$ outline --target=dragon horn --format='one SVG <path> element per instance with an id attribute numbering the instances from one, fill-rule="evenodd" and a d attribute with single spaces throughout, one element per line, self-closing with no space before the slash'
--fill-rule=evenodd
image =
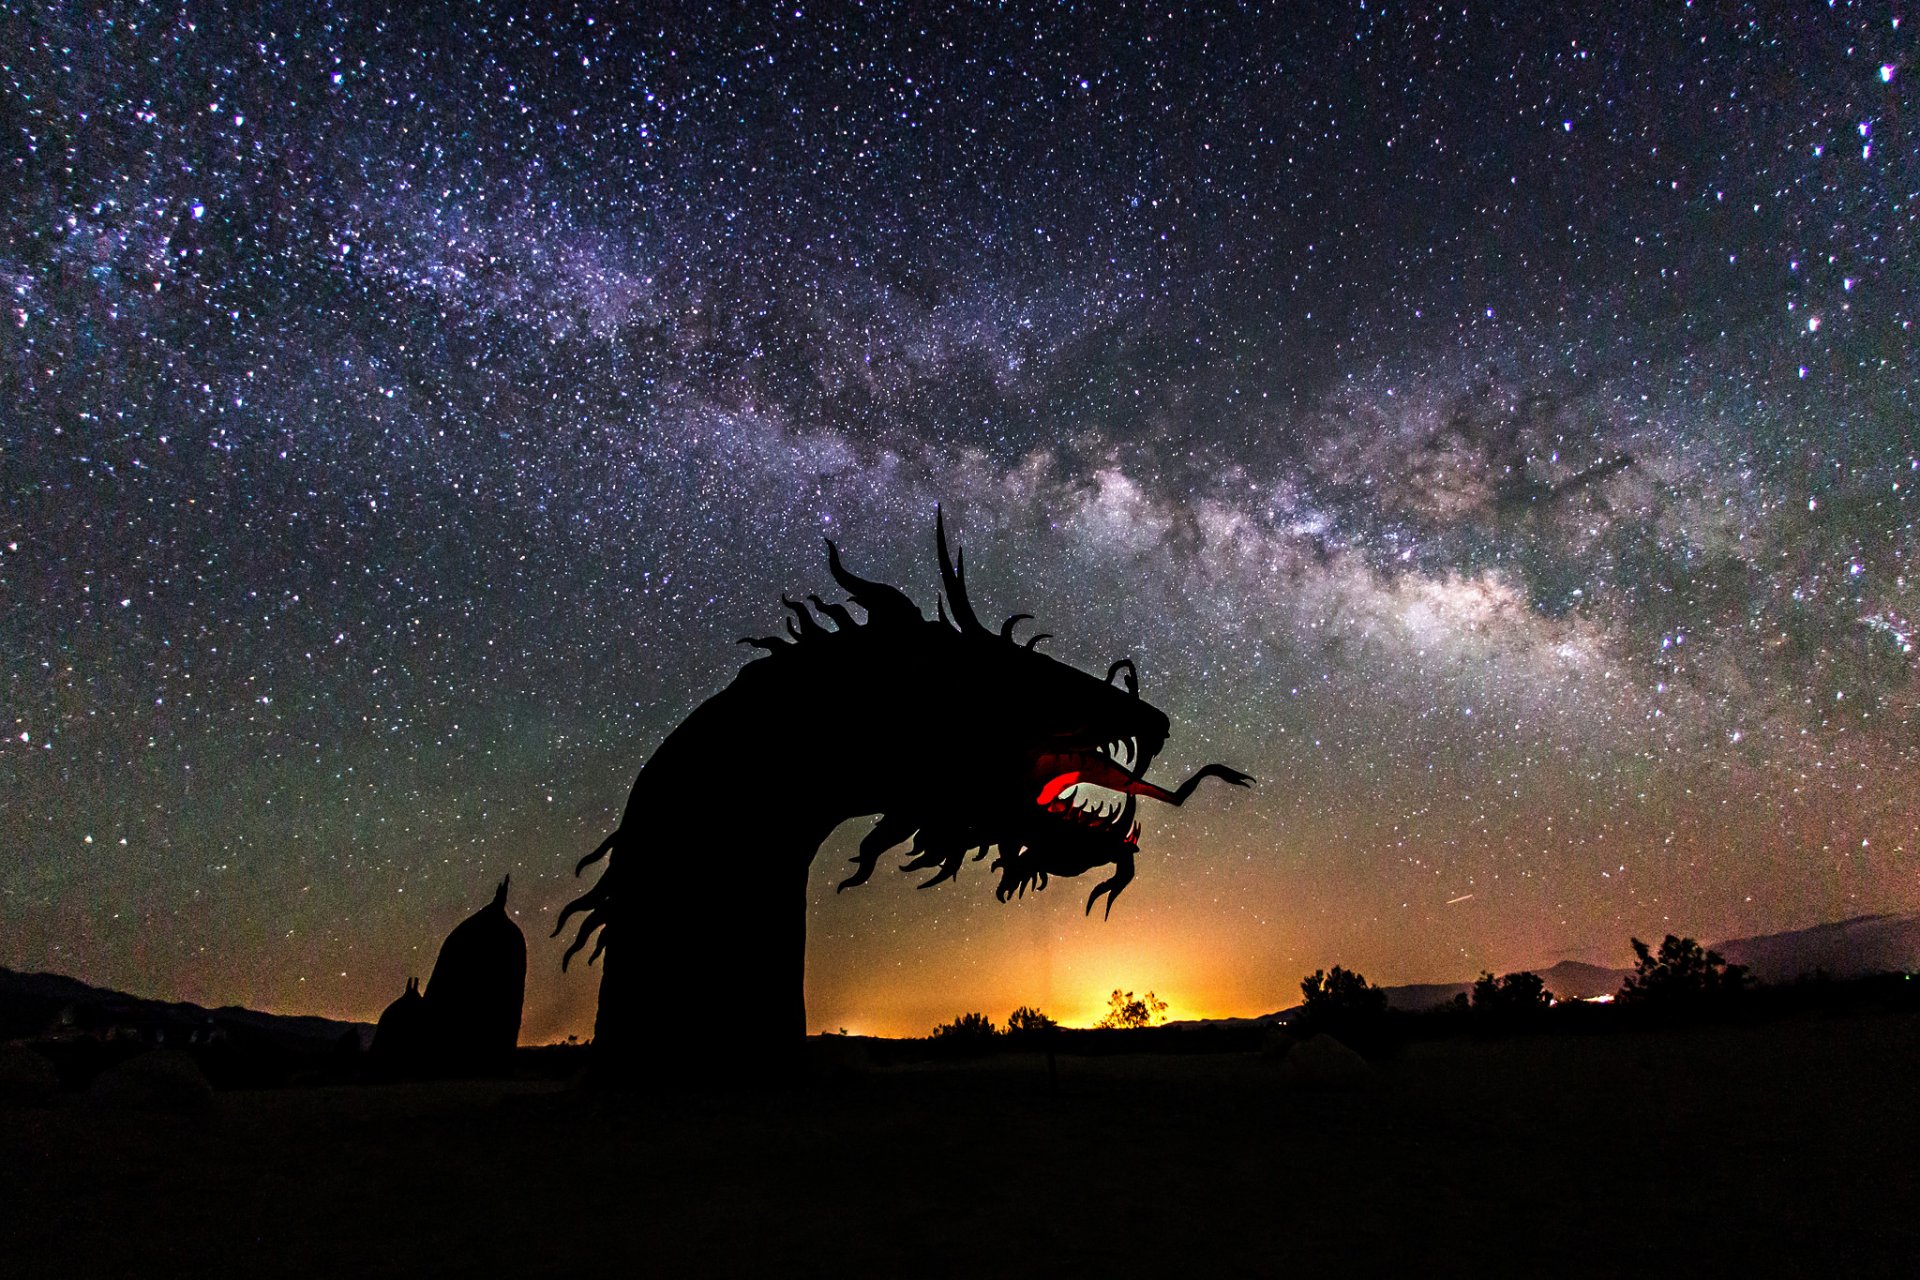
<path id="1" fill-rule="evenodd" d="M 944 525 L 943 511 L 936 507 L 936 534 L 938 555 L 944 592 L 955 621 L 963 633 L 988 636 L 992 634 L 978 619 L 970 603 L 964 578 L 964 550 L 957 559 L 950 555 Z"/>
<path id="2" fill-rule="evenodd" d="M 834 543 L 828 538 L 829 569 L 835 580 L 853 600 L 867 611 L 870 620 L 923 622 L 923 616 L 907 595 L 895 587 L 861 578 L 847 570 L 842 563 Z"/>

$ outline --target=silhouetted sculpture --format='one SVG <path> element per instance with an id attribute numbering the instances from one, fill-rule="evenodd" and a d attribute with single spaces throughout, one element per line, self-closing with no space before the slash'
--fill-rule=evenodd
<path id="1" fill-rule="evenodd" d="M 849 573 L 828 541 L 831 575 L 868 616 L 859 624 L 846 606 L 809 596 L 813 610 L 786 598 L 788 635 L 742 640 L 769 653 L 692 712 L 641 769 L 619 825 L 575 870 L 613 854 L 598 883 L 562 911 L 555 934 L 577 913 L 586 913 L 562 965 L 599 932 L 589 963 L 605 952 L 594 1046 L 596 1075 L 615 1082 L 652 1072 L 756 1073 L 798 1053 L 805 1035 L 804 966 L 808 869 L 821 843 L 843 820 L 878 814 L 842 889 L 866 882 L 882 852 L 911 840 L 907 870 L 934 870 L 924 888 L 955 876 L 965 856 L 998 846 L 999 899 L 1104 865 L 1116 868 L 1087 899 L 1111 903 L 1133 877 L 1139 828 L 1133 817 L 1138 795 L 1180 805 L 1205 776 L 1244 786 L 1248 776 L 1223 765 L 1207 765 L 1174 792 L 1144 781 L 1145 770 L 1168 736 L 1169 718 L 1139 697 L 1134 664 L 1123 658 L 1101 680 L 1035 651 L 1044 634 L 1015 642 L 1016 615 L 996 632 L 979 622 L 967 593 L 963 555 L 950 557 L 943 521 L 936 522 L 943 599 L 930 622 L 902 591 Z M 679 1050 L 646 1052 L 649 1031 Z"/>
<path id="2" fill-rule="evenodd" d="M 419 989 L 417 978 L 409 977 L 404 993 L 388 1005 L 378 1019 L 370 1052 L 370 1063 L 376 1072 L 387 1075 L 412 1074 L 422 1069 L 427 1057 L 431 1040 L 424 1001 Z"/>
<path id="3" fill-rule="evenodd" d="M 528 954 L 523 933 L 505 911 L 510 875 L 501 882 L 491 903 L 457 925 L 443 942 L 425 991 L 424 1004 L 434 1055 L 443 1071 L 491 1070 L 504 1066 L 516 1047 L 522 1014 Z"/>
<path id="4" fill-rule="evenodd" d="M 517 1043 L 523 1005 L 527 955 L 524 935 L 504 909 L 511 877 L 502 880 L 491 902 L 453 928 L 441 946 L 424 996 L 415 978 L 409 978 L 405 992 L 384 1010 L 377 1024 L 370 1059 L 373 1071 L 385 1077 L 482 1073 L 505 1068 Z"/>

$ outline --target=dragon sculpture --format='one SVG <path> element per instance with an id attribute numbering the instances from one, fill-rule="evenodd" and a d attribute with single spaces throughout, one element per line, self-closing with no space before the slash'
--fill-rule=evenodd
<path id="1" fill-rule="evenodd" d="M 1018 613 L 996 631 L 979 621 L 967 591 L 963 552 L 950 556 L 943 518 L 936 516 L 936 537 L 943 596 L 931 621 L 900 590 L 850 573 L 828 540 L 830 574 L 867 617 L 809 594 L 808 606 L 785 597 L 787 634 L 740 641 L 767 652 L 672 731 L 638 774 L 619 825 L 575 869 L 608 859 L 599 881 L 563 909 L 553 935 L 584 912 L 562 966 L 598 934 L 589 964 L 605 953 L 595 1034 L 596 1073 L 615 1079 L 666 1071 L 662 1034 L 708 1063 L 758 1061 L 796 1054 L 806 1035 L 803 986 L 808 870 L 822 842 L 842 821 L 879 814 L 841 890 L 866 883 L 883 852 L 911 842 L 904 871 L 933 870 L 923 888 L 954 877 L 970 851 L 977 860 L 996 848 L 1000 901 L 1103 866 L 1114 870 L 1090 892 L 1087 912 L 1104 897 L 1107 911 L 1134 875 L 1140 796 L 1180 806 L 1208 776 L 1244 786 L 1249 776 L 1221 764 L 1207 765 L 1170 792 L 1143 777 L 1170 732 L 1168 716 L 1139 697 L 1134 664 L 1121 658 L 1102 680 L 1036 651 L 1045 633 L 1015 641 Z M 685 856 L 688 849 L 725 849 L 745 874 L 727 883 L 715 859 Z M 702 906 L 721 890 L 729 893 L 725 915 Z"/>

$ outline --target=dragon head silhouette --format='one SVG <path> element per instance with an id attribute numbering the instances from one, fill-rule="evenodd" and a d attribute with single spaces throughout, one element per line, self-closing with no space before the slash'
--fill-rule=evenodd
<path id="1" fill-rule="evenodd" d="M 1174 791 L 1146 780 L 1145 773 L 1170 734 L 1167 714 L 1140 697 L 1137 670 L 1128 658 L 1114 662 L 1103 680 L 1037 651 L 1045 632 L 1017 641 L 1014 630 L 1031 616 L 1017 613 L 995 631 L 979 621 L 967 591 L 963 552 L 950 555 L 943 516 L 936 517 L 936 534 L 943 591 L 936 621 L 927 621 L 902 591 L 851 574 L 829 540 L 829 565 L 834 578 L 869 616 L 858 628 L 844 606 L 809 600 L 839 631 L 830 633 L 792 600 L 791 641 L 772 637 L 742 641 L 762 648 L 817 647 L 859 632 L 888 640 L 886 647 L 846 646 L 853 677 L 890 685 L 889 673 L 907 667 L 916 720 L 928 727 L 893 753 L 916 776 L 879 779 L 874 789 L 881 816 L 854 859 L 856 871 L 838 886 L 841 890 L 867 882 L 881 853 L 911 840 L 905 871 L 935 870 L 924 888 L 954 877 L 969 851 L 977 858 L 996 848 L 1000 900 L 1045 887 L 1051 875 L 1074 876 L 1104 865 L 1116 870 L 1089 894 L 1087 911 L 1104 895 L 1108 911 L 1133 875 L 1140 830 L 1135 811 L 1141 797 L 1179 806 L 1207 776 L 1244 786 L 1251 777 L 1222 764 L 1207 765 Z"/>

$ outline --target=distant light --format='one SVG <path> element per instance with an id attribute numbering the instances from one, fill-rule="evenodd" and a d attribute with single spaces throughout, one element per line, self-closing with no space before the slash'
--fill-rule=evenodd
<path id="1" fill-rule="evenodd" d="M 1882 64 L 1879 69 L 1880 78 L 1883 83 L 1889 83 L 1893 80 L 1896 68 L 1894 64 L 1889 63 L 1887 64 Z"/>
<path id="2" fill-rule="evenodd" d="M 1817 332 L 1820 327 L 1821 321 L 1819 316 L 1809 316 L 1807 323 L 1807 328 L 1809 332 Z"/>

